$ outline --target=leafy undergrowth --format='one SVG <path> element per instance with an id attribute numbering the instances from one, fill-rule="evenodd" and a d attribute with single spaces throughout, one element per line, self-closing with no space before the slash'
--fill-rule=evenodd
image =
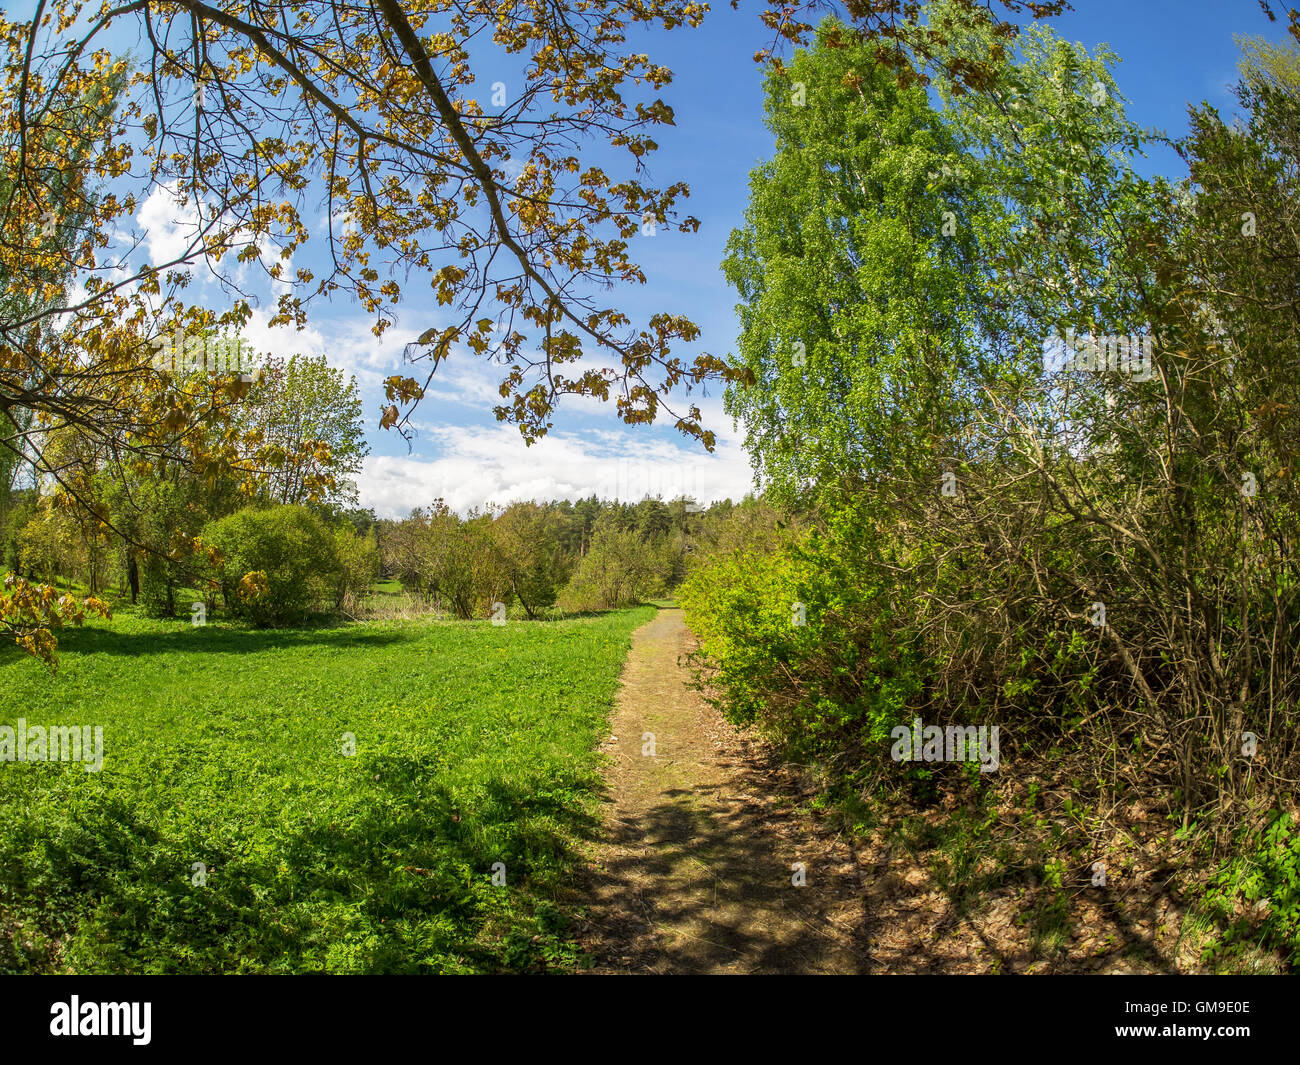
<path id="1" fill-rule="evenodd" d="M 877 795 L 809 780 L 812 803 L 855 839 L 864 882 L 877 889 L 870 902 L 877 928 L 885 929 L 876 951 L 883 958 L 891 931 L 898 934 L 914 972 L 1284 973 L 1300 962 L 1300 838 L 1293 816 L 1277 811 L 1240 830 L 1234 839 L 1217 838 L 1213 825 L 1190 822 L 1125 781 L 1089 781 L 1078 772 L 1087 759 L 1066 757 L 1055 748 L 1041 752 L 1023 751 L 1018 773 L 983 776 L 957 765 L 916 772 L 908 787 Z"/>
<path id="2" fill-rule="evenodd" d="M 1211 883 L 1196 916 L 1215 930 L 1205 956 L 1218 967 L 1238 971 L 1275 971 L 1269 954 L 1281 954 L 1293 969 L 1300 964 L 1300 835 L 1293 814 L 1273 809 L 1258 829 L 1247 828 L 1239 833 L 1236 842 L 1237 855 L 1223 865 Z"/>
<path id="3" fill-rule="evenodd" d="M 577 964 L 564 910 L 553 901 L 575 862 L 575 845 L 590 829 L 600 777 L 597 750 L 632 631 L 653 613 L 645 607 L 549 623 L 372 622 L 333 628 L 263 631 L 224 625 L 150 621 L 128 615 L 61 634 L 60 670 L 55 674 L 15 651 L 0 650 L 0 724 L 103 726 L 103 770 L 56 762 L 0 762 L 0 971 L 13 972 L 139 973 L 454 972 L 566 970 Z"/>

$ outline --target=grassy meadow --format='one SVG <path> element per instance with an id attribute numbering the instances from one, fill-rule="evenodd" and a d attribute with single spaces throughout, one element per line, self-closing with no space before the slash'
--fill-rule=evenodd
<path id="1" fill-rule="evenodd" d="M 647 606 L 548 622 L 451 622 L 425 618 L 270 631 L 216 622 L 200 627 L 125 614 L 61 633 L 57 674 L 11 647 L 0 649 L 0 725 L 103 725 L 104 761 L 99 773 L 72 762 L 0 762 L 0 971 L 8 973 L 434 973 L 567 970 L 579 964 L 557 896 L 575 862 L 575 844 L 590 827 L 600 786 L 598 745 L 632 632 L 654 613 Z"/>

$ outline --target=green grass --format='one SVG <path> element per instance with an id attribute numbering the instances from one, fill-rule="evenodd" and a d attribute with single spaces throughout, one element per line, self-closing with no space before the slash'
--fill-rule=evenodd
<path id="1" fill-rule="evenodd" d="M 104 725 L 104 766 L 98 774 L 76 764 L 0 762 L 0 972 L 446 972 L 571 969 L 577 961 L 558 899 L 576 865 L 575 845 L 590 829 L 600 782 L 597 751 L 632 630 L 652 616 L 653 607 L 548 623 L 371 622 L 332 628 L 268 631 L 145 620 L 129 614 L 62 633 L 57 675 L 11 648 L 0 649 L 0 723 Z M 496 862 L 505 863 L 505 887 L 491 883 Z M 344 755 L 344 733 L 356 735 L 356 755 Z M 207 866 L 206 884 L 194 884 L 197 861 Z"/>

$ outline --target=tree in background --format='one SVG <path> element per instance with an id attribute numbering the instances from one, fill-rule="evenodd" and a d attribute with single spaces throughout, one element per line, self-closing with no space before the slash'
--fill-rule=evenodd
<path id="1" fill-rule="evenodd" d="M 768 78 L 768 121 L 777 139 L 776 156 L 753 173 L 745 226 L 732 234 L 722 270 L 741 295 L 739 357 L 755 383 L 727 389 L 726 409 L 746 427 L 746 447 L 764 487 L 788 500 L 845 476 L 873 481 L 933 464 L 934 450 L 956 436 L 961 391 L 975 360 L 972 313 L 978 253 L 968 216 L 959 231 L 947 226 L 938 194 L 927 188 L 958 155 L 957 137 L 933 110 L 922 87 L 901 88 L 881 59 L 886 45 L 855 43 L 842 23 L 830 21 L 819 32 L 820 48 L 797 54 L 789 68 Z M 955 210 L 967 216 L 976 204 L 954 203 Z M 791 89 L 801 83 L 807 96 L 800 102 Z"/>
<path id="2" fill-rule="evenodd" d="M 30 397 L 44 394 L 56 398 L 65 384 L 40 363 L 39 352 L 69 342 L 70 327 L 56 316 L 68 305 L 67 285 L 73 266 L 92 241 L 97 208 L 109 200 L 87 179 L 95 156 L 105 148 L 101 140 L 129 80 L 126 63 L 102 63 L 97 78 L 70 82 L 64 89 L 77 120 L 71 125 L 27 130 L 21 138 L 9 127 L 0 138 L 0 157 L 31 163 L 27 174 L 8 166 L 0 168 L 0 204 L 4 218 L 0 231 L 0 262 L 9 263 L 0 297 L 0 527 L 7 541 L 0 565 L 23 571 L 22 544 L 37 551 L 46 566 L 67 562 L 67 553 L 55 547 L 54 517 L 47 511 L 41 515 L 41 526 L 24 537 L 21 519 L 36 516 L 34 497 L 23 506 L 14 496 L 19 484 L 26 482 L 36 493 L 42 473 L 49 476 L 52 468 L 41 461 L 42 430 L 59 421 L 41 417 Z M 20 645 L 52 662 L 57 643 L 50 629 L 84 618 L 86 610 L 103 614 L 106 610 L 93 595 L 79 604 L 16 579 L 0 587 L 0 631 L 8 631 Z M 98 562 L 102 538 L 98 522 L 83 514 L 88 556 Z M 92 562 L 91 591 L 96 591 L 98 571 Z M 39 202 L 28 195 L 35 187 L 41 190 Z M 68 367 L 72 375 L 84 369 Z"/>
<path id="3" fill-rule="evenodd" d="M 354 479 L 369 448 L 365 441 L 361 400 L 355 379 L 330 366 L 323 355 L 312 357 L 296 355 L 287 360 L 270 359 L 237 412 L 236 424 L 250 444 L 255 444 L 265 455 L 268 464 L 261 491 L 269 501 L 279 504 L 303 504 L 309 501 L 341 505 L 355 503 L 357 492 Z"/>
<path id="4" fill-rule="evenodd" d="M 570 570 L 560 537 L 562 518 L 554 509 L 531 502 L 510 504 L 490 525 L 492 540 L 500 557 L 513 594 L 518 600 L 529 618 L 536 618 L 540 612 L 553 606 Z"/>
<path id="5" fill-rule="evenodd" d="M 567 609 L 616 608 L 647 599 L 663 592 L 670 567 L 662 543 L 647 542 L 633 528 L 620 528 L 618 519 L 608 511 L 595 522 L 590 546 L 579 562 L 562 600 Z"/>
<path id="6" fill-rule="evenodd" d="M 18 569 L 44 581 L 53 582 L 61 576 L 75 573 L 83 564 L 73 515 L 65 508 L 58 507 L 48 495 L 38 501 L 30 518 L 23 526 L 18 538 L 19 565 Z"/>
<path id="7" fill-rule="evenodd" d="M 198 484 L 178 475 L 128 485 L 111 482 L 107 498 L 115 526 L 122 530 L 121 559 L 132 587 L 133 601 L 138 597 L 145 612 L 151 616 L 175 618 L 180 609 L 188 610 L 189 604 L 178 601 L 178 592 L 185 587 L 203 587 L 209 575 L 207 557 L 201 550 L 200 535 L 210 516 L 203 505 Z"/>
<path id="8" fill-rule="evenodd" d="M 503 602 L 510 597 L 511 579 L 491 531 L 492 515 L 475 512 L 463 520 L 440 499 L 430 507 L 416 510 L 395 532 L 385 537 L 389 563 L 406 587 L 464 619 L 487 616 L 495 602 Z"/>

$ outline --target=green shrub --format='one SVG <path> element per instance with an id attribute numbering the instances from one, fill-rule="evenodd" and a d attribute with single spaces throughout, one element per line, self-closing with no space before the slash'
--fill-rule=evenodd
<path id="1" fill-rule="evenodd" d="M 820 530 L 788 531 L 759 546 L 732 545 L 702 560 L 685 579 L 676 596 L 700 642 L 700 661 L 708 668 L 721 710 L 736 724 L 755 724 L 800 754 L 839 763 L 850 776 L 889 756 L 889 729 L 907 719 L 908 707 L 922 689 L 923 674 L 914 638 L 892 600 L 893 586 L 886 580 L 863 516 L 847 505 Z"/>
<path id="2" fill-rule="evenodd" d="M 344 580 L 345 564 L 340 558 L 334 533 L 304 506 L 288 505 L 263 509 L 247 508 L 207 525 L 203 537 L 205 543 L 218 549 L 224 557 L 220 577 L 226 609 L 259 625 L 282 625 L 301 621 L 312 613 L 333 608 L 337 605 L 340 585 Z"/>
<path id="3" fill-rule="evenodd" d="M 1211 949 L 1211 953 L 1230 954 L 1249 943 L 1265 950 L 1277 950 L 1293 965 L 1300 961 L 1300 836 L 1292 817 L 1284 812 L 1275 812 L 1268 825 L 1257 840 L 1223 866 L 1206 895 L 1207 909 L 1225 928 L 1220 942 Z"/>
<path id="4" fill-rule="evenodd" d="M 555 513 L 534 503 L 515 503 L 508 508 L 490 524 L 490 534 L 512 591 L 530 619 L 553 606 L 567 575 L 568 561 L 559 542 L 559 519 Z"/>
<path id="5" fill-rule="evenodd" d="M 561 606 L 567 610 L 616 608 L 647 600 L 664 592 L 671 564 L 663 539 L 647 540 L 632 528 L 621 528 L 607 515 L 602 515 L 594 527 L 591 545 L 580 561 L 560 600 Z"/>
<path id="6" fill-rule="evenodd" d="M 488 616 L 497 602 L 509 602 L 513 595 L 502 554 L 493 540 L 490 515 L 474 514 L 464 521 L 439 499 L 433 506 L 414 511 L 389 549 L 393 567 L 404 587 L 464 620 Z"/>
<path id="7" fill-rule="evenodd" d="M 343 524 L 334 531 L 334 545 L 339 568 L 335 599 L 335 608 L 348 613 L 355 613 L 357 607 L 377 579 L 380 571 L 380 561 L 379 550 L 373 535 L 359 535 L 350 524 Z"/>

